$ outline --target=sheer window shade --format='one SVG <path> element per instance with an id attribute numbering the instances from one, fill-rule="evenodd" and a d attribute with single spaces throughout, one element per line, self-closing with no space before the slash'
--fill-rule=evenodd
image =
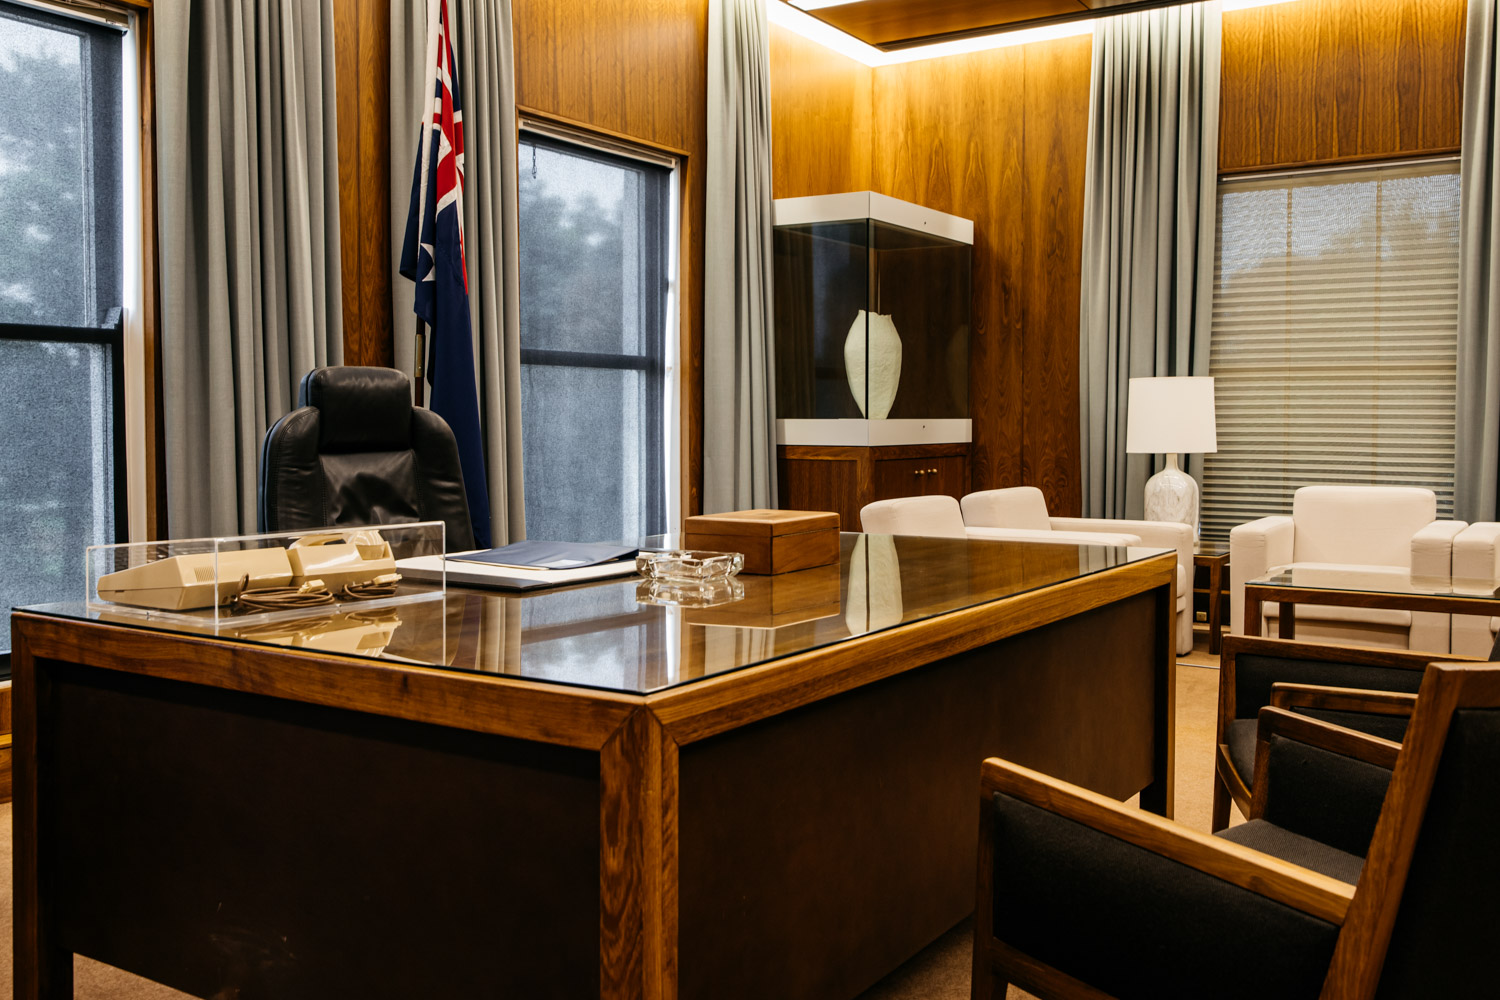
<path id="1" fill-rule="evenodd" d="M 1453 487 L 1459 190 L 1458 163 L 1449 160 L 1223 180 L 1220 185 L 1210 372 L 1216 379 L 1218 452 L 1204 457 L 1203 536 L 1224 540 L 1234 525 L 1269 514 L 1289 514 L 1295 489 L 1312 484 L 1422 485 L 1437 492 L 1440 517 L 1452 517 Z"/>

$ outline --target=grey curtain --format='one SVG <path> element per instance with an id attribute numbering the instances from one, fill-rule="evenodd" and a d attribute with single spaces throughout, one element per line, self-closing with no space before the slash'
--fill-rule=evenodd
<path id="1" fill-rule="evenodd" d="M 1095 26 L 1086 175 L 1080 322 L 1080 413 L 1084 516 L 1141 518 L 1152 456 L 1125 454 L 1127 386 L 1130 377 L 1208 374 L 1215 226 L 1221 35 L 1221 6 L 1216 1 L 1101 19 Z M 1201 476 L 1202 455 L 1187 456 L 1189 474 Z"/>
<path id="2" fill-rule="evenodd" d="M 777 506 L 772 297 L 771 122 L 767 15 L 762 0 L 709 0 L 708 113 L 705 231 L 704 399 L 703 512 Z"/>
<path id="3" fill-rule="evenodd" d="M 343 359 L 334 45 L 332 4 L 294 0 L 185 0 L 154 5 L 163 404 L 170 535 L 177 538 L 255 531 L 258 454 L 265 430 L 294 406 L 297 383 L 307 370 Z"/>
<path id="4" fill-rule="evenodd" d="M 1500 106 L 1497 102 L 1497 0 L 1469 0 L 1461 146 L 1460 258 L 1455 467 L 1455 518 L 1471 521 L 1495 521 L 1497 513 L 1497 480 L 1500 476 L 1500 188 Z"/>
<path id="5" fill-rule="evenodd" d="M 464 237 L 479 400 L 492 514 L 492 544 L 498 546 L 525 538 L 521 421 L 519 276 L 516 112 L 511 0 L 449 0 L 465 131 Z M 405 232 L 417 143 L 425 96 L 427 0 L 391 0 L 391 167 L 392 251 L 391 264 L 396 366 L 410 373 L 414 356 L 413 285 L 398 272 L 401 237 Z"/>

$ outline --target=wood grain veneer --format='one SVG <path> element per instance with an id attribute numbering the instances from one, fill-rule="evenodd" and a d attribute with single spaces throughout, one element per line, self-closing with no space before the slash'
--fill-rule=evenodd
<path id="1" fill-rule="evenodd" d="M 336 92 L 339 143 L 338 156 L 345 364 L 391 366 L 394 355 L 391 306 L 389 178 L 390 174 L 389 73 L 390 18 L 387 6 L 348 0 L 335 0 L 333 7 L 335 40 Z"/>
<path id="2" fill-rule="evenodd" d="M 1224 14 L 1219 168 L 1224 172 L 1455 151 L 1460 141 L 1466 4 L 1461 0 L 1304 0 L 1295 4 L 1281 4 Z"/>
<path id="3" fill-rule="evenodd" d="M 770 72 L 771 76 L 773 188 L 777 197 L 826 194 L 870 189 L 873 149 L 872 114 L 873 69 L 778 26 L 771 25 Z"/>
<path id="4" fill-rule="evenodd" d="M 84 633 L 62 620 L 18 612 L 12 618 L 14 634 L 23 636 L 30 655 L 72 662 L 89 662 L 124 672 L 195 683 L 212 673 L 216 687 L 436 724 L 457 725 L 473 731 L 598 750 L 642 702 L 638 697 L 502 678 L 328 656 L 101 624 Z"/>

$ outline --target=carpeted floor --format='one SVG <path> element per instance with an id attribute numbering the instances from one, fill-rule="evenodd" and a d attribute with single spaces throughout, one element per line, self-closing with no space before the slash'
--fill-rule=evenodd
<path id="1" fill-rule="evenodd" d="M 1213 767 L 1214 714 L 1217 696 L 1217 657 L 1208 655 L 1202 635 L 1194 653 L 1179 659 L 1176 716 L 1176 820 L 1205 833 L 1209 829 Z M 970 994 L 971 926 L 966 920 L 864 994 L 858 1000 L 967 1000 Z M 81 1000 L 180 1000 L 187 995 L 88 959 L 75 958 L 75 996 Z M 10 804 L 0 805 L 0 998 L 12 994 L 12 818 Z M 1030 996 L 1012 987 L 1007 1000 L 1024 1000 Z"/>

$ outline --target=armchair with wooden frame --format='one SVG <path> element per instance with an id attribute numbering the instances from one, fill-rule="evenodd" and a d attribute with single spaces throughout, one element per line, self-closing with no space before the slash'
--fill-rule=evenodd
<path id="1" fill-rule="evenodd" d="M 982 771 L 973 989 L 975 1000 L 1000 1000 L 1010 982 L 1040 997 L 1368 998 L 1489 996 L 1494 993 L 1493 923 L 1500 891 L 1500 855 L 1491 844 L 1500 813 L 1500 664 L 1433 663 L 1423 674 L 1419 695 L 1366 692 L 1366 702 L 1410 719 L 1403 745 L 1270 706 L 1261 710 L 1250 823 L 1270 833 L 1208 836 L 999 759 L 986 760 Z M 1343 699 L 1347 694 L 1302 688 L 1279 691 L 1282 697 Z M 1247 839 L 1276 848 L 1253 849 Z"/>
<path id="2" fill-rule="evenodd" d="M 1228 826 L 1231 802 L 1247 817 L 1251 810 L 1257 719 L 1260 709 L 1272 703 L 1273 684 L 1293 685 L 1283 696 L 1281 706 L 1399 743 L 1405 730 L 1405 718 L 1372 701 L 1324 694 L 1304 701 L 1294 694 L 1297 685 L 1415 693 L 1422 682 L 1422 673 L 1432 661 L 1483 662 L 1476 658 L 1370 647 L 1340 646 L 1231 634 L 1224 638 L 1220 667 L 1211 830 L 1220 831 Z"/>

